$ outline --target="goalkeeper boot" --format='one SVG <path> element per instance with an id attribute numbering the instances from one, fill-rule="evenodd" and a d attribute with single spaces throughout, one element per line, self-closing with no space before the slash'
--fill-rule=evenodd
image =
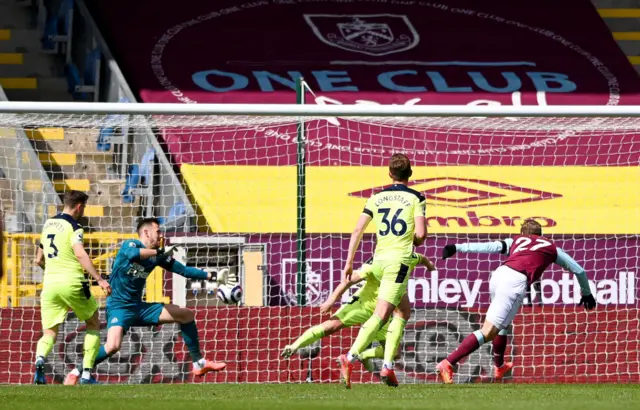
<path id="1" fill-rule="evenodd" d="M 37 384 L 42 385 L 47 384 L 46 378 L 45 375 L 44 360 L 41 356 L 36 360 L 35 367 L 34 384 Z"/>
<path id="2" fill-rule="evenodd" d="M 498 367 L 495 367 L 495 370 L 494 377 L 496 381 L 503 379 L 512 369 L 513 367 L 513 363 L 511 362 L 505 362 L 502 366 Z"/>
<path id="3" fill-rule="evenodd" d="M 78 382 L 80 378 L 80 374 L 79 370 L 76 368 L 67 374 L 64 380 L 63 384 L 66 385 L 76 385 Z"/>
<path id="4" fill-rule="evenodd" d="M 353 370 L 353 364 L 347 359 L 346 355 L 340 355 L 337 361 L 339 362 L 341 373 L 341 380 L 347 389 L 351 389 L 351 374 Z"/>
<path id="5" fill-rule="evenodd" d="M 436 366 L 436 370 L 439 376 L 443 383 L 448 384 L 452 384 L 453 382 L 454 371 L 452 365 L 445 359 Z"/>
<path id="6" fill-rule="evenodd" d="M 226 368 L 226 364 L 221 362 L 215 362 L 202 359 L 198 364 L 198 366 L 194 365 L 193 370 L 192 368 L 192 373 L 197 376 L 203 376 L 209 372 L 217 372 Z"/>
<path id="7" fill-rule="evenodd" d="M 289 358 L 294 354 L 296 353 L 296 349 L 295 349 L 290 345 L 286 345 L 281 354 L 281 357 L 285 358 Z"/>
<path id="8" fill-rule="evenodd" d="M 383 383 L 384 383 L 388 386 L 393 387 L 398 387 L 399 384 L 397 378 L 393 369 L 390 369 L 385 366 L 383 366 L 383 368 L 380 373 L 380 377 Z"/>

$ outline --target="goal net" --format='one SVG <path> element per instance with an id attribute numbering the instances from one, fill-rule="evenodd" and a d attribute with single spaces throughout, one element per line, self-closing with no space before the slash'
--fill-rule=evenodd
<path id="1" fill-rule="evenodd" d="M 639 124 L 634 118 L 585 117 L 451 116 L 380 116 L 318 115 L 311 107 L 306 115 L 206 115 L 0 114 L 0 185 L 4 220 L 1 298 L 0 383 L 31 383 L 35 345 L 41 333 L 39 302 L 43 273 L 33 262 L 43 221 L 60 210 L 60 194 L 72 188 L 91 195 L 85 219 L 85 244 L 101 274 L 108 276 L 120 241 L 135 236 L 135 223 L 142 217 L 159 216 L 167 241 L 180 247 L 176 257 L 189 266 L 227 272 L 227 283 L 243 287 L 242 302 L 226 305 L 216 297 L 219 285 L 187 280 L 159 269 L 148 277 L 145 301 L 177 304 L 194 310 L 204 357 L 227 363 L 226 371 L 197 380 L 190 375 L 191 364 L 177 325 L 131 328 L 118 355 L 98 366 L 98 380 L 109 383 L 184 382 L 338 382 L 339 372 L 334 358 L 348 350 L 358 331 L 358 325 L 321 339 L 287 360 L 279 358 L 282 349 L 309 328 L 330 318 L 318 309 L 339 283 L 351 232 L 368 196 L 390 184 L 387 166 L 391 153 L 407 153 L 414 167 L 410 186 L 427 197 L 428 241 L 417 249 L 436 263 L 436 272 L 417 267 L 409 281 L 408 294 L 413 310 L 395 363 L 400 383 L 435 383 L 435 365 L 481 324 L 489 302 L 489 274 L 501 264 L 501 255 L 459 254 L 445 261 L 439 259 L 445 244 L 494 240 L 515 235 L 525 217 L 540 221 L 544 232 L 586 269 L 599 306 L 588 314 L 579 306 L 579 286 L 571 274 L 554 265 L 531 289 L 509 331 L 507 358 L 516 364 L 508 382 L 634 382 L 640 375 L 637 273 L 639 250 L 640 209 Z M 81 358 L 84 325 L 70 311 L 46 365 L 48 381 L 58 383 Z M 493 373 L 491 345 L 487 343 L 458 366 L 456 382 L 491 382 Z M 370 226 L 357 253 L 355 267 L 373 255 L 376 231 Z M 356 365 L 353 382 L 377 382 L 380 361 L 372 374 Z M 105 297 L 95 285 L 91 290 L 104 309 Z M 342 296 L 341 303 L 349 303 L 353 288 Z"/>

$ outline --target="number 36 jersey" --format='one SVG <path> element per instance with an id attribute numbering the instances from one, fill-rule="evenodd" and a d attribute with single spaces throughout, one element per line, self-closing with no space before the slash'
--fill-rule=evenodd
<path id="1" fill-rule="evenodd" d="M 529 284 L 536 282 L 541 276 L 548 266 L 556 262 L 558 255 L 558 250 L 555 244 L 549 239 L 535 235 L 519 235 L 514 237 L 509 249 L 508 257 L 504 264 L 512 269 L 522 273 L 527 276 Z"/>
<path id="2" fill-rule="evenodd" d="M 426 208 L 425 197 L 420 193 L 402 184 L 395 184 L 370 197 L 365 206 L 363 213 L 369 215 L 374 221 L 377 231 L 377 242 L 374 256 L 374 260 L 400 260 L 410 258 L 413 252 L 413 241 L 415 229 L 414 217 L 425 216 Z"/>
<path id="3" fill-rule="evenodd" d="M 73 249 L 73 245 L 83 243 L 83 228 L 68 214 L 61 213 L 51 218 L 46 221 L 40 238 L 40 247 L 43 251 L 45 260 L 45 266 L 44 283 L 71 283 L 80 282 L 85 280 L 84 270 L 76 257 Z"/>

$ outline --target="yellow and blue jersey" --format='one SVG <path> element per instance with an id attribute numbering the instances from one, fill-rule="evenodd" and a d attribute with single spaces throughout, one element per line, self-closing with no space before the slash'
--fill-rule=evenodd
<path id="1" fill-rule="evenodd" d="M 426 216 L 426 200 L 422 194 L 402 184 L 395 184 L 373 195 L 368 199 L 363 212 L 372 218 L 377 229 L 377 242 L 374 255 L 374 260 L 403 260 L 411 257 L 414 248 L 413 243 L 415 228 L 415 217 Z"/>
<path id="2" fill-rule="evenodd" d="M 43 251 L 45 261 L 44 278 L 43 283 L 76 283 L 86 280 L 84 271 L 75 254 L 73 247 L 76 244 L 83 244 L 83 238 L 84 230 L 77 221 L 67 214 L 61 213 L 47 220 L 44 225 L 40 239 L 40 247 Z"/>

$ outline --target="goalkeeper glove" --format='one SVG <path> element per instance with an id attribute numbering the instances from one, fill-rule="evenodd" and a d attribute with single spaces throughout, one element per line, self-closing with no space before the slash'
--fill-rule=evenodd
<path id="1" fill-rule="evenodd" d="M 585 309 L 586 310 L 590 310 L 595 308 L 596 306 L 596 302 L 594 296 L 591 294 L 587 295 L 583 295 L 578 305 L 584 305 Z"/>
<path id="2" fill-rule="evenodd" d="M 443 248 L 442 257 L 443 260 L 448 258 L 452 256 L 456 253 L 457 250 L 455 245 L 451 244 L 450 244 L 448 245 L 447 245 Z"/>
<path id="3" fill-rule="evenodd" d="M 177 245 L 173 245 L 165 248 L 163 247 L 158 248 L 157 251 L 157 257 L 171 257 L 176 250 L 177 249 Z"/>
<path id="4" fill-rule="evenodd" d="M 229 272 L 229 268 L 225 268 L 218 270 L 204 268 L 205 272 L 207 272 L 208 276 L 208 281 L 211 282 L 216 282 L 219 284 L 226 284 L 228 279 Z"/>

